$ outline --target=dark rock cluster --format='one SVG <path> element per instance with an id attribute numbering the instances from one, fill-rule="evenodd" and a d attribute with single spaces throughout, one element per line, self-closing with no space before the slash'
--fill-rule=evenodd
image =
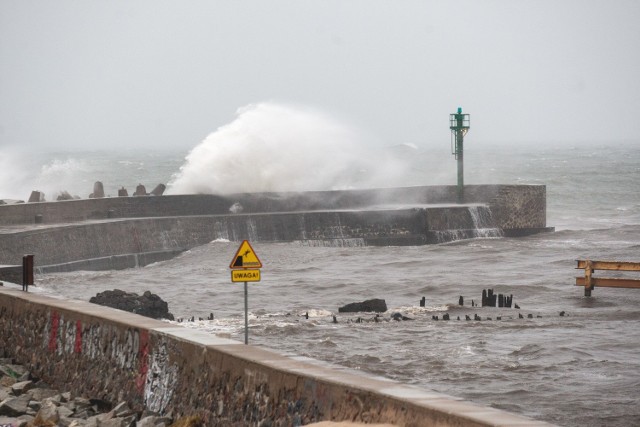
<path id="1" fill-rule="evenodd" d="M 361 302 L 357 302 L 351 303 L 339 308 L 338 311 L 347 313 L 358 312 L 373 312 L 382 313 L 387 311 L 387 307 L 385 299 L 372 299 Z"/>
<path id="2" fill-rule="evenodd" d="M 133 411 L 125 401 L 114 406 L 110 403 L 100 399 L 92 399 L 75 396 L 70 392 L 63 392 L 50 388 L 47 384 L 31 375 L 23 366 L 14 364 L 11 359 L 0 358 L 0 425 L 10 425 L 14 427 L 41 426 L 90 427 L 100 426 L 105 427 L 164 427 L 172 424 L 172 420 L 147 411 Z"/>
<path id="3" fill-rule="evenodd" d="M 157 295 L 147 291 L 141 296 L 135 293 L 130 293 L 117 289 L 113 289 L 115 290 L 102 292 L 91 298 L 89 302 L 122 310 L 148 317 L 156 319 L 163 319 L 174 320 L 174 316 L 168 311 L 168 304 Z"/>

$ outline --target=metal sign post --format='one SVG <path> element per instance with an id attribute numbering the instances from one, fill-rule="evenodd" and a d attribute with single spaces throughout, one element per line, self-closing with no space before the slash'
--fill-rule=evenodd
<path id="1" fill-rule="evenodd" d="M 244 282 L 245 337 L 245 345 L 248 344 L 248 282 L 259 282 L 261 279 L 260 269 L 262 264 L 257 255 L 247 240 L 243 240 L 230 264 L 232 282 Z"/>
<path id="2" fill-rule="evenodd" d="M 245 317 L 245 345 L 248 345 L 248 283 L 246 280 L 244 283 L 244 307 L 245 313 L 244 311 Z"/>

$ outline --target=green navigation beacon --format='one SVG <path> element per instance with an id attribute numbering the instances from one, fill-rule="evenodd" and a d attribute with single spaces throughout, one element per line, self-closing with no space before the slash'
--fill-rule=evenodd
<path id="1" fill-rule="evenodd" d="M 463 140 L 470 127 L 470 114 L 462 114 L 462 108 L 458 106 L 457 113 L 451 114 L 450 115 L 451 143 L 452 153 L 457 161 L 457 202 L 460 204 L 464 203 L 464 183 L 463 160 Z"/>

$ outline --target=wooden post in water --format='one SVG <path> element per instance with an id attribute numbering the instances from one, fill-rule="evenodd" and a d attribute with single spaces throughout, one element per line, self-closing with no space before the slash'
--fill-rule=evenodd
<path id="1" fill-rule="evenodd" d="M 587 260 L 584 267 L 585 271 L 585 284 L 584 295 L 585 297 L 589 297 L 591 296 L 591 292 L 593 288 L 593 283 L 592 276 L 593 272 L 592 263 L 590 260 Z"/>

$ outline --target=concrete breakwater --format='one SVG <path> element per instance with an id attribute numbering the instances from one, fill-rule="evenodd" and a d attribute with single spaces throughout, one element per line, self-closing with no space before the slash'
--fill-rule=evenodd
<path id="1" fill-rule="evenodd" d="M 544 186 L 468 186 L 465 193 L 469 204 L 455 205 L 456 187 L 447 186 L 293 193 L 244 194 L 225 196 L 202 195 L 127 197 L 23 204 L 0 206 L 0 264 L 17 265 L 25 253 L 32 253 L 41 272 L 83 269 L 115 269 L 142 265 L 171 257 L 180 252 L 216 239 L 263 241 L 298 241 L 307 245 L 351 246 L 362 245 L 417 245 L 444 242 L 467 238 L 524 235 L 546 230 L 546 194 Z"/>
<path id="2" fill-rule="evenodd" d="M 215 215 L 298 212 L 346 210 L 370 210 L 374 207 L 383 207 L 387 210 L 397 208 L 427 205 L 457 205 L 456 186 L 416 186 L 412 187 L 356 190 L 316 191 L 293 193 L 263 193 L 220 195 L 191 195 L 124 197 L 13 204 L 0 206 L 0 226 L 13 225 L 28 225 L 36 223 L 55 224 L 100 219 L 161 217 L 203 215 Z M 546 187 L 542 185 L 465 185 L 465 204 L 482 204 L 489 207 L 496 226 L 504 230 L 532 230 L 546 227 Z"/>
<path id="3" fill-rule="evenodd" d="M 3 352 L 56 389 L 72 389 L 79 395 L 115 403 L 126 401 L 133 411 L 147 410 L 176 419 L 186 415 L 198 415 L 209 425 L 250 425 L 295 426 L 323 420 L 386 423 L 402 426 L 517 426 L 545 426 L 549 424 L 528 419 L 491 408 L 482 407 L 462 400 L 377 377 L 372 377 L 305 358 L 282 354 L 163 322 L 81 301 L 56 299 L 0 287 L 0 340 Z"/>

